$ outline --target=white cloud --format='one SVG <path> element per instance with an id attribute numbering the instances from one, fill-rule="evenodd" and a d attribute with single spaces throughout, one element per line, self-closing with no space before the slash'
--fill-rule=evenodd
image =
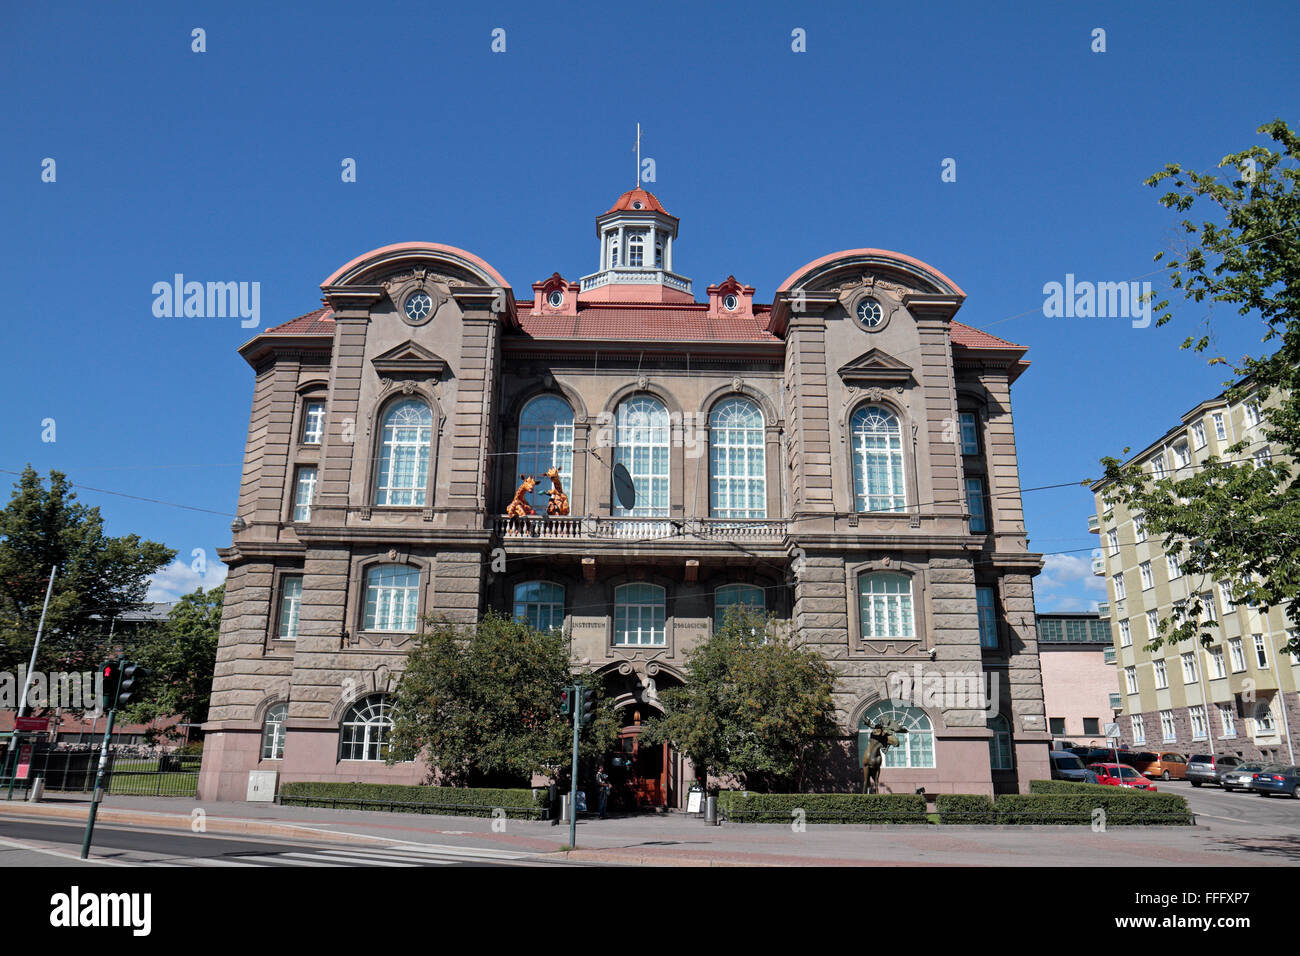
<path id="1" fill-rule="evenodd" d="M 172 602 L 200 587 L 209 590 L 223 583 L 227 574 L 227 567 L 222 563 L 214 559 L 206 562 L 204 573 L 198 573 L 193 565 L 177 560 L 151 577 L 146 600 L 150 602 Z"/>
<path id="2" fill-rule="evenodd" d="M 1105 579 L 1092 573 L 1092 557 L 1076 554 L 1046 554 L 1044 558 L 1044 571 L 1034 579 L 1037 611 L 1089 611 L 1097 609 L 1098 602 L 1107 599 Z"/>

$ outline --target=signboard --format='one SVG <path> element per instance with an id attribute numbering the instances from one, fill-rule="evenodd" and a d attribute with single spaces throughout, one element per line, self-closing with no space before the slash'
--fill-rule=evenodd
<path id="1" fill-rule="evenodd" d="M 1120 737 L 1121 733 L 1119 724 L 1115 722 L 1110 722 L 1104 725 L 1106 738 L 1115 739 Z"/>
<path id="2" fill-rule="evenodd" d="M 16 779 L 27 779 L 29 774 L 33 750 L 32 744 L 23 744 L 20 748 L 16 773 Z"/>
<path id="3" fill-rule="evenodd" d="M 47 732 L 49 725 L 49 717 L 43 717 L 38 718 L 32 717 L 17 717 L 15 723 L 15 730 L 21 732 Z"/>
<path id="4" fill-rule="evenodd" d="M 687 813 L 702 813 L 703 791 L 696 789 L 692 789 L 688 795 L 688 802 Z"/>

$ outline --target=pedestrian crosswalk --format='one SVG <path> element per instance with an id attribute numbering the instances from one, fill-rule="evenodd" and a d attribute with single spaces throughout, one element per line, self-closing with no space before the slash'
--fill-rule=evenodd
<path id="1" fill-rule="evenodd" d="M 530 854 L 485 848 L 424 844 L 394 844 L 386 846 L 303 847 L 272 852 L 234 853 L 220 856 L 158 861 L 153 865 L 174 866 L 221 867 L 371 867 L 402 868 L 453 865 L 544 865 Z"/>

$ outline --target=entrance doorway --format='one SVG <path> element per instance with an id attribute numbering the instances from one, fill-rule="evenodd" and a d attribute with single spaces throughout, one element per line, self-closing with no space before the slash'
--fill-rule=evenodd
<path id="1" fill-rule="evenodd" d="M 607 764 L 613 787 L 614 805 L 623 811 L 656 810 L 669 806 L 672 797 L 670 748 L 663 744 L 643 745 L 639 740 L 643 729 L 640 710 L 633 707 L 624 710 L 624 725 L 619 735 L 616 752 Z"/>

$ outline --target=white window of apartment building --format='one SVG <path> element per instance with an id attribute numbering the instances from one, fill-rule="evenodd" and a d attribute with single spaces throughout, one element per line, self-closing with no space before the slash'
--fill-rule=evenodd
<path id="1" fill-rule="evenodd" d="M 1208 727 L 1204 705 L 1189 706 L 1189 716 L 1193 740 L 1203 740 L 1208 738 Z"/>
<path id="2" fill-rule="evenodd" d="M 1219 441 L 1227 441 L 1227 434 L 1224 414 L 1221 412 L 1216 412 L 1212 415 L 1216 436 Z"/>
<path id="3" fill-rule="evenodd" d="M 1226 614 L 1236 609 L 1236 603 L 1233 601 L 1231 587 L 1227 581 L 1222 581 L 1217 584 L 1221 603 L 1223 607 L 1223 613 Z"/>
<path id="4" fill-rule="evenodd" d="M 1210 666 L 1210 675 L 1212 680 L 1226 678 L 1226 671 L 1223 651 L 1221 647 L 1214 647 L 1207 650 L 1207 654 Z"/>
<path id="5" fill-rule="evenodd" d="M 1259 424 L 1262 418 L 1261 411 L 1258 402 L 1252 400 L 1245 404 L 1244 409 L 1245 422 L 1247 427 L 1253 427 Z"/>
<path id="6" fill-rule="evenodd" d="M 1246 670 L 1246 662 L 1241 638 L 1232 638 L 1229 642 L 1229 650 L 1231 666 L 1233 672 L 1240 672 Z"/>
<path id="7" fill-rule="evenodd" d="M 1159 634 L 1159 613 L 1155 610 L 1147 610 L 1145 614 L 1150 640 L 1154 640 Z"/>
<path id="8" fill-rule="evenodd" d="M 1153 578 L 1151 564 L 1148 560 L 1140 564 L 1139 569 L 1141 580 L 1143 590 L 1149 589 L 1153 587 Z"/>
<path id="9" fill-rule="evenodd" d="M 1266 446 L 1254 452 L 1253 459 L 1256 467 L 1263 467 L 1271 464 L 1271 450 Z"/>
<path id="10" fill-rule="evenodd" d="M 1125 668 L 1125 675 L 1127 690 L 1127 694 L 1138 694 L 1138 687 L 1136 671 L 1136 667 L 1130 666 Z"/>
<path id="11" fill-rule="evenodd" d="M 1141 715 L 1131 715 L 1131 721 L 1132 735 L 1134 743 L 1140 745 L 1145 743 L 1145 729 L 1143 720 Z"/>
<path id="12" fill-rule="evenodd" d="M 1235 717 L 1232 704 L 1228 703 L 1217 703 L 1216 707 L 1219 713 L 1222 729 L 1221 738 L 1231 738 L 1236 736 L 1235 729 Z"/>
<path id="13" fill-rule="evenodd" d="M 1116 600 L 1124 600 L 1126 596 L 1123 574 L 1119 573 L 1112 575 Z"/>
<path id="14" fill-rule="evenodd" d="M 1207 443 L 1207 439 L 1203 421 L 1197 421 L 1191 425 L 1191 434 L 1194 446 L 1198 450 L 1205 447 Z"/>
<path id="15" fill-rule="evenodd" d="M 1173 554 L 1166 554 L 1166 558 L 1168 573 L 1171 580 L 1181 576 L 1181 566 L 1177 555 Z"/>
<path id="16" fill-rule="evenodd" d="M 1133 520 L 1135 536 L 1135 541 L 1138 543 L 1144 542 L 1147 537 L 1143 516 L 1139 515 L 1134 515 Z"/>
<path id="17" fill-rule="evenodd" d="M 1175 718 L 1171 711 L 1165 710 L 1160 712 L 1160 718 L 1162 737 L 1165 742 L 1172 742 L 1177 740 L 1177 730 Z"/>
<path id="18" fill-rule="evenodd" d="M 1276 733 L 1276 727 L 1271 708 L 1272 699 L 1263 699 L 1256 702 L 1254 712 L 1255 736 L 1267 736 Z"/>
<path id="19" fill-rule="evenodd" d="M 1119 549 L 1118 534 L 1117 530 L 1113 529 L 1107 532 L 1107 539 L 1109 554 L 1114 557 L 1119 554 Z"/>
<path id="20" fill-rule="evenodd" d="M 1173 446 L 1173 456 L 1175 469 L 1179 469 L 1185 467 L 1191 463 L 1190 450 L 1187 441 L 1182 441 Z"/>
<path id="21" fill-rule="evenodd" d="M 1168 471 L 1163 453 L 1163 451 L 1159 456 L 1152 460 L 1152 474 L 1157 480 L 1165 478 L 1168 474 Z"/>
<path id="22" fill-rule="evenodd" d="M 1196 666 L 1196 660 L 1194 651 L 1181 654 L 1181 661 L 1184 680 L 1185 683 L 1194 683 L 1199 679 Z"/>
<path id="23" fill-rule="evenodd" d="M 1154 671 L 1155 685 L 1157 689 L 1163 689 L 1168 687 L 1168 678 L 1166 661 L 1158 659 L 1152 662 Z"/>
<path id="24" fill-rule="evenodd" d="M 1267 646 L 1263 634 L 1254 634 L 1253 637 L 1258 667 L 1265 670 L 1269 665 L 1268 661 Z"/>
<path id="25" fill-rule="evenodd" d="M 1120 643 L 1121 647 L 1129 647 L 1132 643 L 1131 626 L 1129 620 L 1122 620 L 1120 623 Z"/>

